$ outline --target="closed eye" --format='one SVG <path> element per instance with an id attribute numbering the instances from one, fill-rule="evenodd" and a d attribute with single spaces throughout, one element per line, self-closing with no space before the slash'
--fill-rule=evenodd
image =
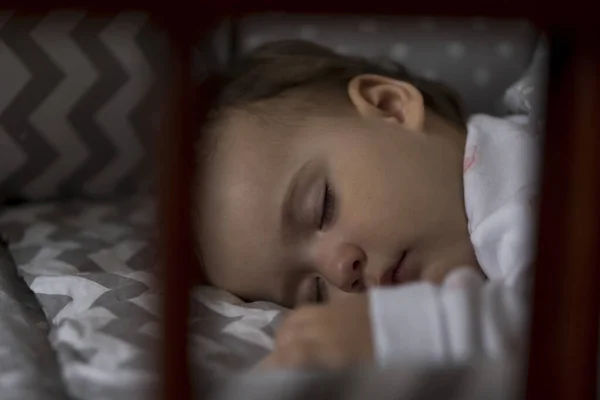
<path id="1" fill-rule="evenodd" d="M 315 299 L 315 303 L 320 304 L 325 303 L 327 299 L 327 290 L 324 279 L 318 276 L 314 279 L 315 290 L 315 294 L 314 299 Z"/>
<path id="2" fill-rule="evenodd" d="M 323 202 L 321 216 L 320 220 L 319 229 L 322 230 L 327 227 L 327 226 L 331 221 L 333 217 L 335 209 L 335 197 L 333 191 L 327 182 L 325 185 L 325 192 L 323 198 Z"/>

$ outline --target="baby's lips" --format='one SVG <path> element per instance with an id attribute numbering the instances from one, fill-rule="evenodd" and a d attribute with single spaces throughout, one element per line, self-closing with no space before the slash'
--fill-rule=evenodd
<path id="1" fill-rule="evenodd" d="M 401 267 L 398 271 L 396 277 L 396 284 L 404 284 L 412 282 L 419 280 L 420 276 L 420 270 L 419 266 L 415 260 L 411 257 L 411 253 L 408 253 L 402 263 Z"/>
<path id="2" fill-rule="evenodd" d="M 387 268 L 380 280 L 380 285 L 385 286 L 390 286 L 402 284 L 410 281 L 415 280 L 415 273 L 412 269 L 410 257 L 410 253 L 408 251 L 404 251 L 397 262 L 397 263 Z"/>
<path id="3" fill-rule="evenodd" d="M 394 281 L 393 278 L 394 272 L 398 264 L 394 264 L 385 269 L 382 275 L 377 281 L 374 280 L 371 282 L 376 284 L 372 286 L 390 286 L 394 285 Z"/>

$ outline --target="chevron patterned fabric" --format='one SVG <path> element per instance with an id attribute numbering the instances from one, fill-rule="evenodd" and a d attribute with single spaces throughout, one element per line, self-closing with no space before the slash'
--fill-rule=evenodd
<path id="1" fill-rule="evenodd" d="M 157 123 L 162 78 L 165 72 L 167 49 L 165 37 L 149 21 L 147 15 L 140 13 L 127 13 L 101 18 L 81 12 L 61 11 L 35 17 L 0 11 L 0 199 L 28 200 L 73 197 L 104 197 L 116 194 L 145 192 L 150 187 L 149 162 L 150 150 Z"/>
<path id="2" fill-rule="evenodd" d="M 38 399 L 63 400 L 67 397 L 59 371 L 57 361 L 54 353 L 47 338 L 46 320 L 40 307 L 33 294 L 25 285 L 21 278 L 17 276 L 13 260 L 8 250 L 0 239 L 0 397 L 4 400 Z"/>
<path id="3" fill-rule="evenodd" d="M 20 274 L 39 302 L 50 327 L 50 344 L 56 353 L 67 391 L 77 399 L 147 399 L 156 382 L 155 352 L 160 346 L 160 288 L 155 285 L 155 262 L 152 241 L 154 226 L 153 202 L 143 196 L 119 200 L 40 202 L 11 207 L 0 214 L 0 236 L 7 238 L 10 251 Z M 199 377 L 219 379 L 251 367 L 272 349 L 275 326 L 281 321 L 283 309 L 270 303 L 246 303 L 232 295 L 214 288 L 199 287 L 192 294 L 190 322 L 190 341 L 193 364 Z"/>

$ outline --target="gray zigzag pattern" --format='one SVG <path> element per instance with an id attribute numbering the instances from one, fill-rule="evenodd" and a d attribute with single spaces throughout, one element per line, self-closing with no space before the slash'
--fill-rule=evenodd
<path id="1" fill-rule="evenodd" d="M 16 142 L 20 143 L 27 154 L 29 161 L 35 159 L 35 162 L 27 162 L 19 169 L 0 184 L 0 192 L 18 193 L 25 183 L 35 178 L 51 164 L 57 156 L 56 151 L 46 142 L 29 122 L 29 115 L 35 110 L 60 82 L 64 75 L 31 38 L 29 34 L 37 25 L 41 19 L 14 14 L 4 25 L 0 30 L 0 37 L 9 48 L 20 57 L 22 62 L 31 74 L 31 78 L 0 116 L 0 123 Z"/>
<path id="2" fill-rule="evenodd" d="M 58 157 L 44 172 L 35 179 L 25 184 L 24 191 L 24 196 L 28 198 L 53 197 L 57 195 L 56 191 L 59 184 L 74 171 L 87 156 L 88 152 L 79 138 L 79 134 L 67 120 L 66 115 L 96 78 L 96 73 L 94 68 L 69 36 L 70 32 L 83 16 L 85 12 L 57 11 L 47 14 L 30 35 L 35 42 L 51 59 L 63 73 L 64 77 L 56 88 L 52 91 L 29 117 L 31 124 L 37 128 L 47 143 L 57 151 Z"/>
<path id="3" fill-rule="evenodd" d="M 137 253 L 130 257 L 127 264 L 132 270 L 143 270 L 148 268 L 148 265 L 156 265 L 158 257 L 156 248 L 146 245 L 140 249 Z"/>
<path id="4" fill-rule="evenodd" d="M 130 314 L 127 316 L 136 315 L 136 318 L 122 319 L 113 320 L 98 330 L 99 331 L 119 338 L 119 339 L 127 342 L 140 349 L 150 352 L 154 351 L 160 343 L 156 338 L 137 331 L 139 328 L 149 321 L 145 319 L 137 319 L 137 314 Z"/>
<path id="5" fill-rule="evenodd" d="M 146 239 L 152 230 L 150 219 L 144 216 L 154 203 L 141 198 L 104 202 L 79 201 L 59 202 L 47 207 L 27 205 L 8 211 L 0 225 L 0 230 L 12 230 L 23 236 L 30 242 L 13 243 L 12 251 L 17 267 L 23 267 L 36 254 L 43 249 L 65 249 L 44 259 L 48 263 L 63 261 L 73 267 L 65 276 L 53 275 L 50 280 L 42 268 L 21 268 L 20 272 L 29 286 L 33 290 L 46 314 L 51 318 L 50 337 L 63 368 L 84 365 L 102 369 L 106 353 L 120 351 L 123 359 L 106 373 L 118 373 L 122 370 L 146 370 L 154 364 L 162 311 L 160 307 L 161 292 L 153 290 L 156 277 L 152 262 L 143 262 L 152 256 L 156 248 Z M 220 371 L 233 372 L 248 367 L 266 354 L 268 350 L 227 330 L 233 323 L 240 327 L 244 324 L 243 312 L 238 317 L 214 308 L 194 296 L 191 302 L 189 333 L 194 346 L 190 361 L 204 377 L 218 377 L 211 368 L 218 365 Z M 263 327 L 252 323 L 251 329 L 259 329 L 272 337 L 274 327 L 279 323 L 278 318 L 271 321 L 264 320 Z M 125 244 L 119 233 L 122 229 L 131 245 Z M 67 241 L 76 246 L 64 246 Z M 82 292 L 82 288 L 90 288 L 89 292 Z M 119 248 L 123 243 L 126 249 Z"/>
<path id="6" fill-rule="evenodd" d="M 165 33 L 149 19 L 132 38 L 124 29 L 124 38 L 142 58 L 128 63 L 122 58 L 128 49 L 117 46 L 120 23 L 139 20 L 139 14 L 124 13 L 99 17 L 66 12 L 33 18 L 19 13 L 0 15 L 0 49 L 6 48 L 0 85 L 2 104 L 0 110 L 0 144 L 10 149 L 11 154 L 0 162 L 0 193 L 5 200 L 81 197 L 104 197 L 115 194 L 127 194 L 154 189 L 151 175 L 155 152 L 154 140 L 165 90 L 169 48 Z M 121 173 L 118 169 L 133 142 L 142 145 L 141 158 L 130 164 Z M 116 132 L 113 118 L 121 123 L 127 118 L 132 131 Z M 200 57 L 202 64 L 210 62 L 213 48 L 206 45 L 201 48 L 208 53 Z M 134 73 L 137 64 L 141 72 L 153 72 L 146 79 Z M 131 79 L 142 82 L 137 93 Z M 107 31 L 111 32 L 110 43 L 102 40 Z M 73 100 L 59 102 L 72 91 Z M 65 24 L 57 27 L 57 34 L 53 36 L 52 24 Z M 68 52 L 61 51 L 61 42 L 68 48 Z M 124 108 L 117 107 L 122 103 L 127 103 Z M 137 146 L 131 151 L 140 152 Z"/>
<path id="7" fill-rule="evenodd" d="M 60 342 L 55 345 L 55 350 L 60 354 L 62 359 L 69 362 L 76 362 L 84 364 L 89 363 L 91 359 L 98 351 L 97 349 L 88 348 L 86 349 L 78 349 L 67 343 L 60 343 Z M 71 327 L 75 328 L 77 324 L 72 322 Z"/>
<path id="8" fill-rule="evenodd" d="M 79 272 L 84 273 L 93 273 L 104 272 L 103 268 L 95 262 L 88 257 L 90 254 L 90 250 L 87 246 L 81 249 L 71 250 L 66 250 L 62 252 L 63 253 L 55 258 L 69 265 L 76 265 Z"/>
<path id="9" fill-rule="evenodd" d="M 53 229 L 47 236 L 48 243 L 76 242 L 79 248 L 64 250 L 54 258 L 70 265 L 76 265 L 79 270 L 86 273 L 103 272 L 103 267 L 92 260 L 90 256 L 115 244 L 114 240 L 91 234 L 88 229 L 73 225 L 71 221 L 78 221 L 86 210 L 83 203 L 76 201 L 62 203 L 59 207 L 37 214 L 38 223 L 51 224 Z M 150 232 L 148 226 L 134 223 L 131 218 L 140 208 L 139 198 L 120 201 L 118 206 L 111 206 L 109 211 L 102 219 L 102 224 L 111 224 L 123 231 L 117 240 L 121 242 L 129 239 L 137 241 L 143 238 L 147 242 Z M 153 264 L 156 257 L 154 247 L 146 244 L 141 247 L 124 262 L 131 270 L 142 270 Z M 27 232 L 35 227 L 23 222 L 9 221 L 0 224 L 0 233 L 5 236 L 11 244 L 19 244 Z M 39 252 L 39 246 L 18 247 L 11 250 L 18 265 L 28 264 Z M 108 204 L 102 202 L 89 204 Z"/>
<path id="10" fill-rule="evenodd" d="M 52 294 L 50 295 L 42 293 L 35 294 L 41 303 L 42 302 L 45 306 L 44 309 L 48 319 L 51 320 L 66 306 L 74 300 L 71 296 L 63 295 Z"/>
<path id="11" fill-rule="evenodd" d="M 194 316 L 189 326 L 189 333 L 210 338 L 219 337 L 219 344 L 231 350 L 226 354 L 213 355 L 225 366 L 230 366 L 232 369 L 248 367 L 254 362 L 250 360 L 259 360 L 267 354 L 268 350 L 251 343 L 243 341 L 236 337 L 231 335 L 223 334 L 224 328 L 243 317 L 231 317 L 223 318 L 223 316 L 215 312 L 205 305 L 195 300 L 191 302 L 190 315 Z M 212 356 L 209 354 L 204 355 L 210 360 Z"/>
<path id="12" fill-rule="evenodd" d="M 122 275 L 110 273 L 92 273 L 79 276 L 99 284 L 110 290 L 114 290 L 122 288 L 127 288 L 131 289 L 133 294 L 127 294 L 127 298 L 133 298 L 138 296 L 144 292 L 139 289 L 143 287 L 147 290 L 148 288 L 145 284 L 134 279 L 129 278 Z"/>
<path id="13" fill-rule="evenodd" d="M 64 195 L 72 195 L 80 192 L 86 182 L 104 168 L 116 154 L 115 146 L 106 136 L 94 118 L 98 109 L 110 99 L 127 80 L 126 72 L 120 67 L 118 62 L 99 39 L 98 35 L 110 24 L 110 20 L 96 17 L 84 17 L 72 31 L 71 36 L 88 58 L 98 70 L 99 77 L 87 92 L 73 108 L 68 116 L 69 121 L 81 133 L 86 132 L 80 136 L 90 151 L 89 157 L 60 187 L 60 192 Z"/>
<path id="14" fill-rule="evenodd" d="M 138 136 L 139 141 L 144 145 L 146 151 L 138 166 L 123 178 L 118 185 L 118 191 L 126 193 L 131 191 L 131 188 L 136 186 L 138 178 L 151 169 L 154 153 L 154 138 L 157 131 L 152 116 L 158 113 L 161 100 L 165 91 L 165 78 L 167 71 L 168 50 L 166 36 L 158 30 L 149 20 L 138 33 L 135 39 L 147 63 L 153 71 L 155 79 L 147 90 L 146 94 L 131 111 L 129 118 Z"/>
<path id="15" fill-rule="evenodd" d="M 146 208 L 144 199 L 139 198 L 112 202 L 86 202 L 74 201 L 57 203 L 51 208 L 38 209 L 27 204 L 20 209 L 8 210 L 5 221 L 0 224 L 0 231 L 11 230 L 22 236 L 36 236 L 35 232 L 49 227 L 53 229 L 42 237 L 45 243 L 32 242 L 28 247 L 15 246 L 11 249 L 17 265 L 22 266 L 42 249 L 67 242 L 76 243 L 78 248 L 64 250 L 47 262 L 62 261 L 73 266 L 78 272 L 68 276 L 66 282 L 56 282 L 56 293 L 50 285 L 37 292 L 37 298 L 51 323 L 50 332 L 51 343 L 58 354 L 61 367 L 69 368 L 75 365 L 87 365 L 102 369 L 102 361 L 96 359 L 103 353 L 123 349 L 130 355 L 116 368 L 143 371 L 149 370 L 154 358 L 153 354 L 160 345 L 159 340 L 144 328 L 147 324 L 158 325 L 159 315 L 153 309 L 154 303 L 146 301 L 154 296 L 145 282 L 137 279 L 136 274 L 128 275 L 131 259 L 143 259 L 148 245 L 138 248 L 137 243 L 146 241 L 142 229 L 128 235 L 127 240 L 135 242 L 136 246 L 131 248 L 132 253 L 112 252 L 112 257 L 124 263 L 125 274 L 106 272 L 101 267 L 115 269 L 115 265 L 104 265 L 102 260 L 93 257 L 104 251 L 111 252 L 115 244 L 123 244 L 111 233 L 104 237 L 101 232 L 125 231 L 137 225 L 134 216 Z M 42 286 L 46 275 L 36 270 L 37 274 L 30 274 L 21 269 L 20 273 L 31 288 L 36 292 L 36 279 Z M 82 297 L 77 288 L 90 286 L 89 280 L 101 286 L 107 290 L 99 289 Z M 94 313 L 107 314 L 104 310 L 117 318 L 97 322 Z M 83 312 L 77 310 L 82 300 L 90 303 Z M 139 274 L 144 280 L 149 274 Z M 151 265 L 146 263 L 146 267 L 150 273 Z M 68 290 L 63 293 L 61 285 Z M 60 320 L 54 320 L 61 313 Z M 98 265 L 92 263 L 95 258 Z"/>
<path id="16" fill-rule="evenodd" d="M 114 185 L 106 185 L 107 189 L 116 188 L 116 192 L 122 194 L 137 192 L 147 179 L 152 160 L 155 123 L 163 86 L 165 82 L 167 45 L 165 36 L 151 21 L 146 22 L 133 39 L 136 46 L 153 75 L 138 100 L 116 117 L 129 119 L 133 132 L 106 132 L 107 116 L 98 112 L 117 99 L 117 95 L 133 77 L 107 43 L 102 42 L 102 34 L 116 23 L 127 21 L 130 13 L 99 17 L 74 13 L 64 13 L 57 19 L 55 14 L 32 18 L 20 13 L 4 14 L 0 26 L 0 44 L 7 47 L 5 73 L 12 71 L 26 81 L 19 89 L 20 83 L 9 84 L 10 75 L 0 76 L 0 88 L 3 79 L 10 89 L 0 112 L 0 143 L 13 146 L 15 154 L 3 163 L 0 159 L 0 192 L 9 198 L 77 197 L 90 195 L 84 186 L 117 161 L 119 155 L 127 154 L 126 144 L 132 140 L 124 140 L 121 144 L 113 142 L 110 135 L 135 135 L 136 141 L 142 144 L 144 151 L 141 159 L 128 170 L 113 176 Z M 90 87 L 69 106 L 62 108 L 58 114 L 52 114 L 52 98 L 67 80 L 71 83 L 90 74 L 88 69 L 80 76 L 77 67 L 84 59 L 97 75 Z M 71 151 L 87 153 L 76 155 L 69 153 L 58 131 L 50 135 L 37 131 L 30 118 L 36 115 L 51 115 L 59 128 L 62 120 L 73 128 L 73 133 L 65 132 L 73 140 L 79 141 L 84 146 Z M 62 57 L 50 36 L 42 42 L 34 39 L 41 22 L 44 22 L 44 32 L 52 32 L 52 23 L 76 24 L 73 29 L 63 29 L 59 40 L 71 40 L 68 51 L 78 55 L 77 60 Z M 62 162 L 67 163 L 46 177 L 45 172 Z M 113 194 L 99 192 L 94 197 Z M 32 191 L 28 191 L 30 182 Z"/>
<path id="17" fill-rule="evenodd" d="M 81 278 L 90 278 L 90 280 L 103 284 L 104 286 L 112 288 L 97 298 L 91 306 L 92 307 L 102 307 L 109 308 L 113 304 L 117 304 L 125 300 L 131 300 L 137 298 L 148 290 L 148 287 L 144 283 L 115 274 L 103 274 L 99 275 L 91 275 L 93 276 L 82 275 Z M 149 312 L 139 312 L 134 315 L 142 315 L 147 319 L 152 319 L 153 317 Z M 104 283 L 96 279 L 100 276 L 104 276 Z M 132 303 L 128 303 L 128 306 L 134 306 L 140 308 Z M 106 285 L 106 281 L 110 281 L 110 286 Z"/>

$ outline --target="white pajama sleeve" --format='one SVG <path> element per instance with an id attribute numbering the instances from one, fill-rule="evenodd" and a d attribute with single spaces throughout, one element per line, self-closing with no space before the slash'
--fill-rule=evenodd
<path id="1" fill-rule="evenodd" d="M 426 282 L 396 287 L 372 289 L 369 293 L 371 320 L 376 359 L 379 365 L 402 362 L 445 363 L 459 362 L 474 358 L 484 357 L 499 358 L 519 355 L 524 350 L 528 308 L 525 293 L 518 287 L 510 287 L 498 282 L 486 282 L 465 268 L 451 274 L 440 287 Z"/>

